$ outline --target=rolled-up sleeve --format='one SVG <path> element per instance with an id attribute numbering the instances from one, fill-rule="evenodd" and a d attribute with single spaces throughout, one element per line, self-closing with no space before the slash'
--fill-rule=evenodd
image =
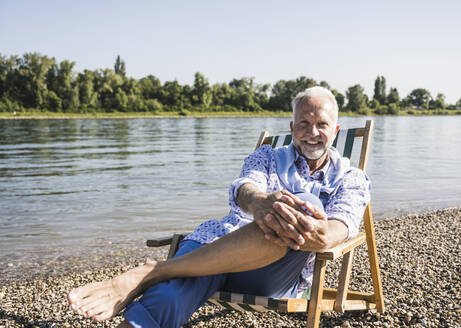
<path id="1" fill-rule="evenodd" d="M 266 145 L 260 147 L 247 157 L 244 162 L 239 178 L 233 181 L 229 189 L 229 204 L 232 210 L 239 209 L 237 202 L 237 196 L 239 188 L 246 183 L 250 183 L 258 187 L 261 191 L 266 192 L 267 188 L 269 172 L 270 159 L 272 155 L 272 150 L 271 146 Z"/>
<path id="2" fill-rule="evenodd" d="M 370 200 L 371 183 L 366 174 L 357 168 L 346 173 L 343 178 L 340 186 L 335 194 L 331 196 L 325 208 L 325 212 L 328 218 L 342 221 L 348 228 L 348 239 L 357 235 L 361 223 L 363 219 L 363 214 L 366 207 Z"/>

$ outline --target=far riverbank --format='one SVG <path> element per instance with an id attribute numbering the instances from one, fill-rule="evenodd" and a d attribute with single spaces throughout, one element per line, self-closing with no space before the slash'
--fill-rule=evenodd
<path id="1" fill-rule="evenodd" d="M 41 111 L 6 113 L 0 113 L 0 119 L 112 119 L 155 118 L 208 118 L 259 117 L 289 117 L 293 114 L 291 112 L 277 111 L 269 111 L 249 112 L 245 111 L 225 112 L 197 112 L 184 110 L 180 112 L 116 112 L 108 113 L 102 112 L 80 113 L 65 113 Z M 368 109 L 362 113 L 352 112 L 340 112 L 338 116 L 347 117 L 374 116 L 418 116 L 461 115 L 461 109 L 456 110 L 405 110 L 393 115 L 376 113 Z"/>

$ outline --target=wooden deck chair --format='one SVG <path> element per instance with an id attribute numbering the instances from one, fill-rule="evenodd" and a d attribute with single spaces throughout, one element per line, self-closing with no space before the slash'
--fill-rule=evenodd
<path id="1" fill-rule="evenodd" d="M 308 312 L 307 327 L 318 327 L 321 312 L 334 310 L 342 313 L 349 310 L 360 310 L 375 309 L 379 312 L 384 312 L 384 302 L 375 239 L 374 227 L 372 216 L 371 206 L 369 203 L 364 212 L 364 231 L 342 244 L 322 253 L 317 253 L 314 268 L 313 282 L 310 294 L 310 299 L 290 298 L 279 299 L 218 291 L 207 301 L 228 309 L 243 311 L 261 311 L 274 310 L 282 312 Z M 358 167 L 365 171 L 367 164 L 373 125 L 373 120 L 367 120 L 365 127 L 344 130 L 340 130 L 333 144 L 344 157 L 351 157 L 354 140 L 361 137 L 362 141 Z M 369 293 L 348 290 L 355 247 L 365 243 L 366 241 L 374 293 Z M 334 260 L 342 256 L 342 260 L 337 289 L 324 288 L 324 284 L 327 261 Z M 146 245 L 157 247 L 171 244 L 169 251 L 168 258 L 173 257 L 178 248 L 179 242 L 187 235 L 183 234 L 176 234 L 170 237 L 148 240 Z M 269 136 L 269 132 L 263 131 L 260 136 L 256 148 L 264 144 L 270 144 L 274 148 L 289 144 L 292 139 L 291 135 L 281 136 Z"/>

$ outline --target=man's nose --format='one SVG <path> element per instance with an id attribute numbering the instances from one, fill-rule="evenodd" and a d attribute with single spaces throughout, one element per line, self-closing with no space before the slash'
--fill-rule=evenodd
<path id="1" fill-rule="evenodd" d="M 316 126 L 317 125 L 311 125 L 309 129 L 308 130 L 308 134 L 312 136 L 316 136 L 319 135 L 319 132 Z"/>

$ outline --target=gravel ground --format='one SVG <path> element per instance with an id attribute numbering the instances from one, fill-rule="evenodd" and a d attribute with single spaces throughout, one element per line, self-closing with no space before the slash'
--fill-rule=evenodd
<path id="1" fill-rule="evenodd" d="M 331 312 L 323 313 L 321 317 L 321 327 L 461 327 L 461 268 L 460 244 L 461 228 L 461 206 L 414 215 L 379 220 L 375 224 L 386 308 L 385 314 L 368 311 L 349 312 L 343 315 Z M 0 268 L 0 328 L 13 327 L 115 327 L 122 320 L 119 316 L 109 321 L 96 324 L 75 315 L 69 308 L 64 296 L 70 289 L 89 282 L 107 279 L 145 261 L 146 257 L 161 259 L 165 257 L 166 249 L 133 248 L 129 249 L 114 249 L 101 255 L 89 258 L 61 257 L 52 262 L 38 263 L 22 269 L 7 267 Z M 214 306 L 205 305 L 194 314 L 185 327 L 302 327 L 306 321 L 306 315 L 268 313 L 242 313 L 220 309 Z M 356 253 L 351 282 L 351 289 L 372 290 L 365 247 L 361 247 Z M 333 286 L 339 266 L 339 260 L 328 265 L 328 284 Z"/>

